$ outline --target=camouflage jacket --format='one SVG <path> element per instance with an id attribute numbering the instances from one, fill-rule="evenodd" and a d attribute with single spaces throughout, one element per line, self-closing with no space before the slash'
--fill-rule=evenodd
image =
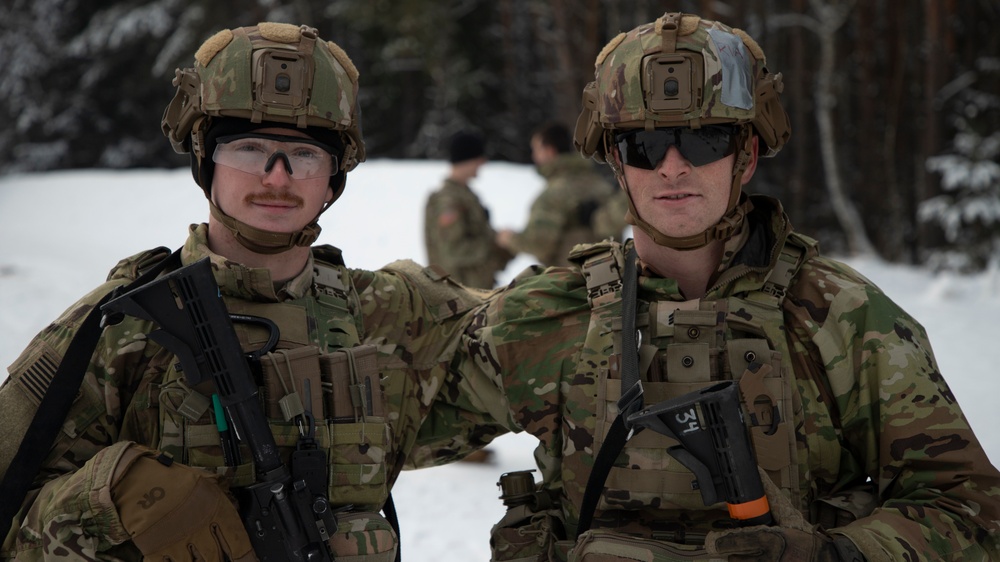
<path id="1" fill-rule="evenodd" d="M 490 289 L 494 287 L 496 273 L 504 268 L 512 256 L 496 244 L 496 234 L 490 223 L 489 214 L 473 191 L 466 185 L 447 179 L 442 188 L 429 196 L 425 211 L 425 242 L 429 264 L 442 267 L 457 281 L 469 287 Z"/>
<path id="2" fill-rule="evenodd" d="M 781 326 L 769 326 L 767 332 L 785 337 L 776 347 L 788 350 L 794 388 L 792 464 L 798 471 L 793 497 L 804 516 L 830 533 L 848 536 L 870 560 L 997 560 L 1000 519 L 1000 475 L 990 463 L 937 366 L 924 328 L 865 278 L 846 265 L 809 252 L 791 280 L 777 313 Z M 582 497 L 599 445 L 600 424 L 610 424 L 604 413 L 619 387 L 606 382 L 619 363 L 621 298 L 596 299 L 593 309 L 588 300 L 587 280 L 578 267 L 526 271 L 477 311 L 464 342 L 472 361 L 503 386 L 516 430 L 525 430 L 540 439 L 535 455 L 542 478 L 542 495 L 554 499 L 555 507 L 530 519 L 534 528 L 511 531 L 516 541 L 538 530 L 554 535 L 537 560 L 562 559 L 573 542 Z M 755 298 L 775 267 L 792 231 L 777 201 L 756 197 L 745 228 L 727 247 L 718 276 L 702 302 L 737 302 Z M 662 492 L 659 498 L 602 497 L 593 527 L 618 528 L 627 533 L 690 544 L 710 530 L 730 525 L 724 508 L 671 504 L 686 489 Z M 652 304 L 684 300 L 675 281 L 642 270 L 638 279 L 639 324 L 643 345 L 659 345 L 662 334 L 650 333 L 655 320 Z M 873 499 L 866 508 L 842 517 L 865 492 Z M 623 478 L 621 487 L 647 485 L 657 491 L 658 482 Z M 835 518 L 824 517 L 822 505 L 838 503 Z M 729 310 L 735 321 L 752 319 L 741 309 Z M 624 465 L 615 465 L 633 469 L 646 459 L 631 459 Z M 655 527 L 636 529 L 635 520 Z M 604 244 L 605 249 L 626 250 L 615 244 Z M 644 381 L 656 368 L 642 371 Z"/>
<path id="3" fill-rule="evenodd" d="M 594 221 L 595 213 L 611 199 L 625 196 L 595 170 L 593 162 L 584 159 L 575 153 L 561 154 L 552 161 L 538 167 L 538 171 L 547 181 L 545 188 L 532 204 L 526 228 L 512 239 L 513 249 L 534 255 L 541 264 L 568 266 L 567 255 L 576 244 L 595 242 L 611 237 L 620 238 L 624 225 L 624 211 L 610 221 Z"/>
<path id="4" fill-rule="evenodd" d="M 470 412 L 468 401 L 497 401 L 498 389 L 490 382 L 461 381 L 466 392 L 475 386 L 485 393 L 477 398 L 447 390 L 459 383 L 446 367 L 457 347 L 461 314 L 481 300 L 448 281 L 432 282 L 414 262 L 395 262 L 378 271 L 350 270 L 338 264 L 341 253 L 331 246 L 315 246 L 306 268 L 296 277 L 276 287 L 266 269 L 249 269 L 210 252 L 206 244 L 206 226 L 194 226 L 180 256 L 185 265 L 209 256 L 228 310 L 270 318 L 282 327 L 277 349 L 320 349 L 319 353 L 364 343 L 377 366 L 369 392 L 368 413 L 345 419 L 331 415 L 338 407 L 337 379 L 312 388 L 333 387 L 333 392 L 313 392 L 313 413 L 321 409 L 327 416 L 317 415 L 317 441 L 328 453 L 331 504 L 354 504 L 359 510 L 377 511 L 385 500 L 406 459 L 422 423 L 433 416 L 436 431 L 466 435 L 462 446 L 470 450 L 490 440 L 498 431 Z M 210 410 L 191 413 L 191 397 L 202 388 L 189 389 L 176 369 L 177 358 L 145 336 L 155 327 L 145 321 L 126 316 L 124 322 L 104 329 L 76 399 L 15 525 L 6 534 L 1 558 L 23 560 L 73 556 L 79 559 L 138 560 L 140 556 L 122 527 L 108 490 L 111 468 L 103 453 L 128 441 L 167 451 L 178 461 L 216 471 L 231 487 L 246 485 L 254 480 L 249 451 L 242 455 L 247 462 L 236 467 L 224 467 L 218 433 L 214 430 Z M 106 283 L 83 298 L 37 336 L 10 368 L 10 376 L 0 388 L 0 409 L 23 412 L 25 428 L 81 321 L 103 294 L 135 277 L 141 268 L 165 254 L 152 251 L 121 261 Z M 261 393 L 275 439 L 285 455 L 294 447 L 298 431 L 275 412 L 267 361 L 263 361 L 265 385 Z M 268 334 L 254 325 L 234 324 L 242 344 L 256 350 Z M 9 459 L 24 428 L 8 427 L 0 441 L 0 459 Z M 437 463 L 454 457 L 453 450 L 433 454 Z M 288 363 L 293 372 L 306 363 Z M 305 360 L 288 352 L 289 361 Z"/>

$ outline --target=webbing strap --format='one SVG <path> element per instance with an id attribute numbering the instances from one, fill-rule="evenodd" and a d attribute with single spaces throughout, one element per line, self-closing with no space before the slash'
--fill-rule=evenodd
<path id="1" fill-rule="evenodd" d="M 131 290 L 152 280 L 170 263 L 179 261 L 180 249 L 162 260 L 126 286 L 120 286 L 105 295 L 86 317 L 69 345 L 64 358 L 60 363 L 36 412 L 0 485 L 0 498 L 4 498 L 0 510 L 0 529 L 7 533 L 41 465 L 50 451 L 53 443 L 78 392 L 88 365 L 103 330 L 101 307 L 115 296 Z"/>
<path id="2" fill-rule="evenodd" d="M 629 431 L 625 426 L 623 415 L 619 415 L 608 430 L 601 448 L 595 460 L 589 477 L 581 504 L 576 537 L 589 530 L 599 497 L 603 491 L 604 485 L 615 461 L 623 449 L 629 437 Z"/>
<path id="3" fill-rule="evenodd" d="M 627 426 L 625 421 L 628 415 L 641 409 L 643 404 L 643 393 L 639 368 L 638 340 L 636 327 L 637 305 L 637 280 L 636 253 L 634 247 L 627 252 L 622 291 L 622 350 L 621 397 L 618 402 L 619 413 L 605 436 L 604 440 L 588 479 L 580 509 L 580 515 L 577 528 L 577 536 L 588 530 L 591 526 L 597 503 L 612 467 L 630 437 L 631 429 Z"/>
<path id="4" fill-rule="evenodd" d="M 636 327 L 637 305 L 637 285 L 636 252 L 633 246 L 627 254 L 622 289 L 623 300 L 622 305 L 622 358 L 621 397 L 618 402 L 619 417 L 625 419 L 631 414 L 641 409 L 643 405 L 643 392 L 639 370 L 638 336 Z"/>

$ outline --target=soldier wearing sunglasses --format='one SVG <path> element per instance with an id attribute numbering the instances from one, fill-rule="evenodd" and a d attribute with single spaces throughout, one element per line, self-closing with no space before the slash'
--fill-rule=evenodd
<path id="1" fill-rule="evenodd" d="M 504 474 L 499 482 L 508 511 L 492 532 L 493 560 L 618 560 L 781 561 L 998 560 L 1000 473 L 991 465 L 939 370 L 924 328 L 864 277 L 845 264 L 822 256 L 816 241 L 795 232 L 777 199 L 747 193 L 760 158 L 776 154 L 789 139 L 791 130 L 780 100 L 782 77 L 766 70 L 763 49 L 743 31 L 687 14 L 669 13 L 614 38 L 596 58 L 595 79 L 585 89 L 574 141 L 583 154 L 609 165 L 630 202 L 626 221 L 634 225 L 634 240 L 577 246 L 570 255 L 575 267 L 527 270 L 478 310 L 463 342 L 475 365 L 503 387 L 513 428 L 536 436 L 537 484 L 530 473 Z M 707 484 L 668 436 L 630 424 L 628 415 L 728 381 L 735 383 L 744 431 L 722 437 L 750 444 L 754 460 L 744 473 L 722 473 L 732 487 L 759 476 L 774 524 L 762 525 L 720 502 L 708 506 L 698 486 Z M 677 420 L 697 429 L 703 414 L 692 410 Z M 430 430 L 420 442 L 434 443 Z"/>

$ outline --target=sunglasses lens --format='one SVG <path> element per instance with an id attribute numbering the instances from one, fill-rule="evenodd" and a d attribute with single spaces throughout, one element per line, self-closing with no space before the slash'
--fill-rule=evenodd
<path id="1" fill-rule="evenodd" d="M 652 170 L 665 156 L 669 147 L 675 144 L 674 129 L 658 129 L 650 131 L 639 130 L 621 134 L 617 137 L 618 149 L 624 164 L 643 169 Z"/>
<path id="2" fill-rule="evenodd" d="M 710 125 L 698 129 L 684 128 L 662 128 L 649 131 L 643 130 L 632 131 L 618 135 L 616 142 L 624 164 L 648 170 L 654 169 L 665 157 L 670 146 L 676 146 L 682 156 L 694 166 L 699 167 L 719 160 L 735 152 L 735 128 L 727 125 Z"/>

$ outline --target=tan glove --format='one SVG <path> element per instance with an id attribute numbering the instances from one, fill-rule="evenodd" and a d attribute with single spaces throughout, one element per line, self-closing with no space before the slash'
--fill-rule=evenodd
<path id="1" fill-rule="evenodd" d="M 731 562 L 756 562 L 760 561 L 787 562 L 842 562 L 831 537 L 815 533 L 810 533 L 798 530 L 778 527 L 754 526 L 710 535 L 708 539 L 714 539 L 710 546 L 706 539 L 706 548 L 710 553 L 724 558 Z"/>
<path id="2" fill-rule="evenodd" d="M 763 470 L 758 469 L 773 516 L 776 522 L 776 526 L 755 526 L 724 531 L 712 531 L 706 536 L 705 547 L 707 552 L 732 562 L 865 562 L 865 558 L 851 541 L 841 535 L 835 539 L 819 531 L 816 526 L 810 524 L 771 480 Z"/>
<path id="3" fill-rule="evenodd" d="M 146 560 L 182 562 L 192 561 L 219 562 L 229 560 L 240 562 L 256 560 L 250 541 L 234 506 L 219 484 L 216 476 L 204 471 L 173 462 L 167 457 L 144 447 L 133 445 L 128 447 L 116 467 L 111 483 L 111 495 L 123 525 Z"/>

